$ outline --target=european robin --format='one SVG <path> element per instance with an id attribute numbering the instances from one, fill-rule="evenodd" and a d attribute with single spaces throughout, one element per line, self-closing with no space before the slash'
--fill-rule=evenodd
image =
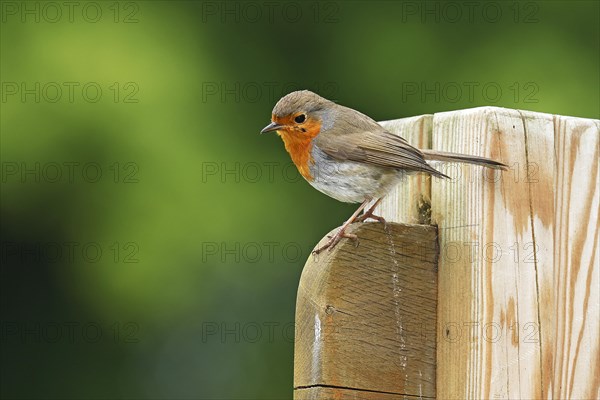
<path id="1" fill-rule="evenodd" d="M 506 165 L 483 157 L 428 150 L 420 150 L 410 145 L 405 139 L 389 132 L 374 120 L 358 111 L 335 103 L 307 90 L 293 92 L 281 98 L 274 107 L 270 124 L 261 130 L 261 134 L 274 131 L 282 138 L 286 149 L 301 175 L 316 189 L 337 200 L 361 205 L 324 246 L 315 250 L 316 254 L 327 248 L 331 249 L 344 237 L 357 240 L 357 236 L 344 232 L 351 223 L 363 221 L 369 218 L 385 223 L 384 219 L 373 214 L 376 206 L 385 195 L 408 174 L 424 173 L 443 178 L 449 177 L 430 166 L 426 160 L 470 163 L 498 169 L 507 169 Z M 377 200 L 366 212 L 359 216 L 368 203 Z"/>

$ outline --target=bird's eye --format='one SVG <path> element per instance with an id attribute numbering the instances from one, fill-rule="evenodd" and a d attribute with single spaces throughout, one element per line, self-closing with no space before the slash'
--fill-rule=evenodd
<path id="1" fill-rule="evenodd" d="M 303 123 L 305 121 L 306 117 L 304 114 L 301 114 L 297 116 L 294 119 L 294 121 L 297 123 Z"/>

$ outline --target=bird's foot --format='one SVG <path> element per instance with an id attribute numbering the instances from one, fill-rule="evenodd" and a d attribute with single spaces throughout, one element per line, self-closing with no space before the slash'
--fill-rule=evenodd
<path id="1" fill-rule="evenodd" d="M 355 245 L 358 246 L 358 237 L 355 235 L 346 233 L 346 229 L 354 222 L 359 214 L 366 206 L 369 203 L 370 199 L 365 199 L 361 205 L 333 236 L 328 236 L 329 240 L 324 245 L 317 249 L 313 250 L 313 254 L 319 254 L 324 250 L 328 248 L 330 252 L 337 244 L 342 238 L 349 238 L 355 241 Z M 372 211 L 379 201 L 379 199 L 370 210 Z"/>
<path id="2" fill-rule="evenodd" d="M 348 238 L 354 241 L 356 246 L 358 246 L 358 239 L 357 235 L 348 233 L 345 232 L 345 227 L 342 227 L 336 234 L 327 236 L 329 239 L 324 245 L 314 250 L 313 249 L 313 254 L 318 254 L 327 249 L 330 251 L 339 243 L 342 238 Z"/>
<path id="3" fill-rule="evenodd" d="M 371 219 L 376 220 L 382 223 L 386 226 L 387 222 L 384 218 L 380 216 L 374 215 L 372 211 L 369 210 L 356 218 L 354 222 L 363 222 L 368 219 Z"/>
<path id="4" fill-rule="evenodd" d="M 383 217 L 375 215 L 374 211 L 382 199 L 383 198 L 379 198 L 370 208 L 361 215 L 355 218 L 353 222 L 363 222 L 367 220 L 368 219 L 373 219 L 383 223 L 385 229 L 387 226 L 386 220 Z"/>

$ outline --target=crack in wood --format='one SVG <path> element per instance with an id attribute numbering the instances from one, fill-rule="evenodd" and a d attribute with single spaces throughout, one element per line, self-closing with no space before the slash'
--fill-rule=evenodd
<path id="1" fill-rule="evenodd" d="M 444 230 L 451 229 L 467 228 L 476 227 L 477 227 L 481 224 L 470 224 L 468 225 L 463 225 L 447 227 L 437 228 L 440 229 Z"/>
<path id="2" fill-rule="evenodd" d="M 537 316 L 538 329 L 540 373 L 542 398 L 544 398 L 544 380 L 543 359 L 542 328 L 540 310 L 540 290 L 539 286 L 537 245 L 536 241 L 534 223 L 531 182 L 527 181 L 530 225 L 532 231 L 533 251 L 535 275 L 536 296 Z M 528 135 L 526 122 L 523 113 L 519 110 L 517 110 L 519 113 L 523 127 L 525 150 L 525 164 L 526 176 L 530 176 L 529 163 Z"/>
<path id="3" fill-rule="evenodd" d="M 307 385 L 294 387 L 294 390 L 299 390 L 317 388 L 325 388 L 336 389 L 351 390 L 361 392 L 374 393 L 394 395 L 404 396 L 409 398 L 422 399 L 435 399 L 435 397 L 424 396 L 414 395 L 403 393 L 395 392 L 381 391 L 370 389 L 366 389 L 350 387 L 322 384 L 316 384 L 312 385 Z"/>

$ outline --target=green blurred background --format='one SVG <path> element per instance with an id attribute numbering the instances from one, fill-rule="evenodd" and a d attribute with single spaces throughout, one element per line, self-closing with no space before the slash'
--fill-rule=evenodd
<path id="1" fill-rule="evenodd" d="M 292 167 L 279 137 L 257 134 L 268 122 L 275 100 L 293 89 L 308 88 L 381 120 L 488 105 L 492 105 L 598 119 L 600 110 L 599 2 L 593 1 L 424 3 L 407 1 L 293 2 L 105 1 L 75 4 L 3 1 L 1 35 L 1 234 L 2 238 L 0 394 L 2 398 L 272 399 L 292 398 L 293 326 L 296 289 L 303 264 L 315 242 L 354 211 L 355 205 L 341 204 L 310 188 Z"/>

